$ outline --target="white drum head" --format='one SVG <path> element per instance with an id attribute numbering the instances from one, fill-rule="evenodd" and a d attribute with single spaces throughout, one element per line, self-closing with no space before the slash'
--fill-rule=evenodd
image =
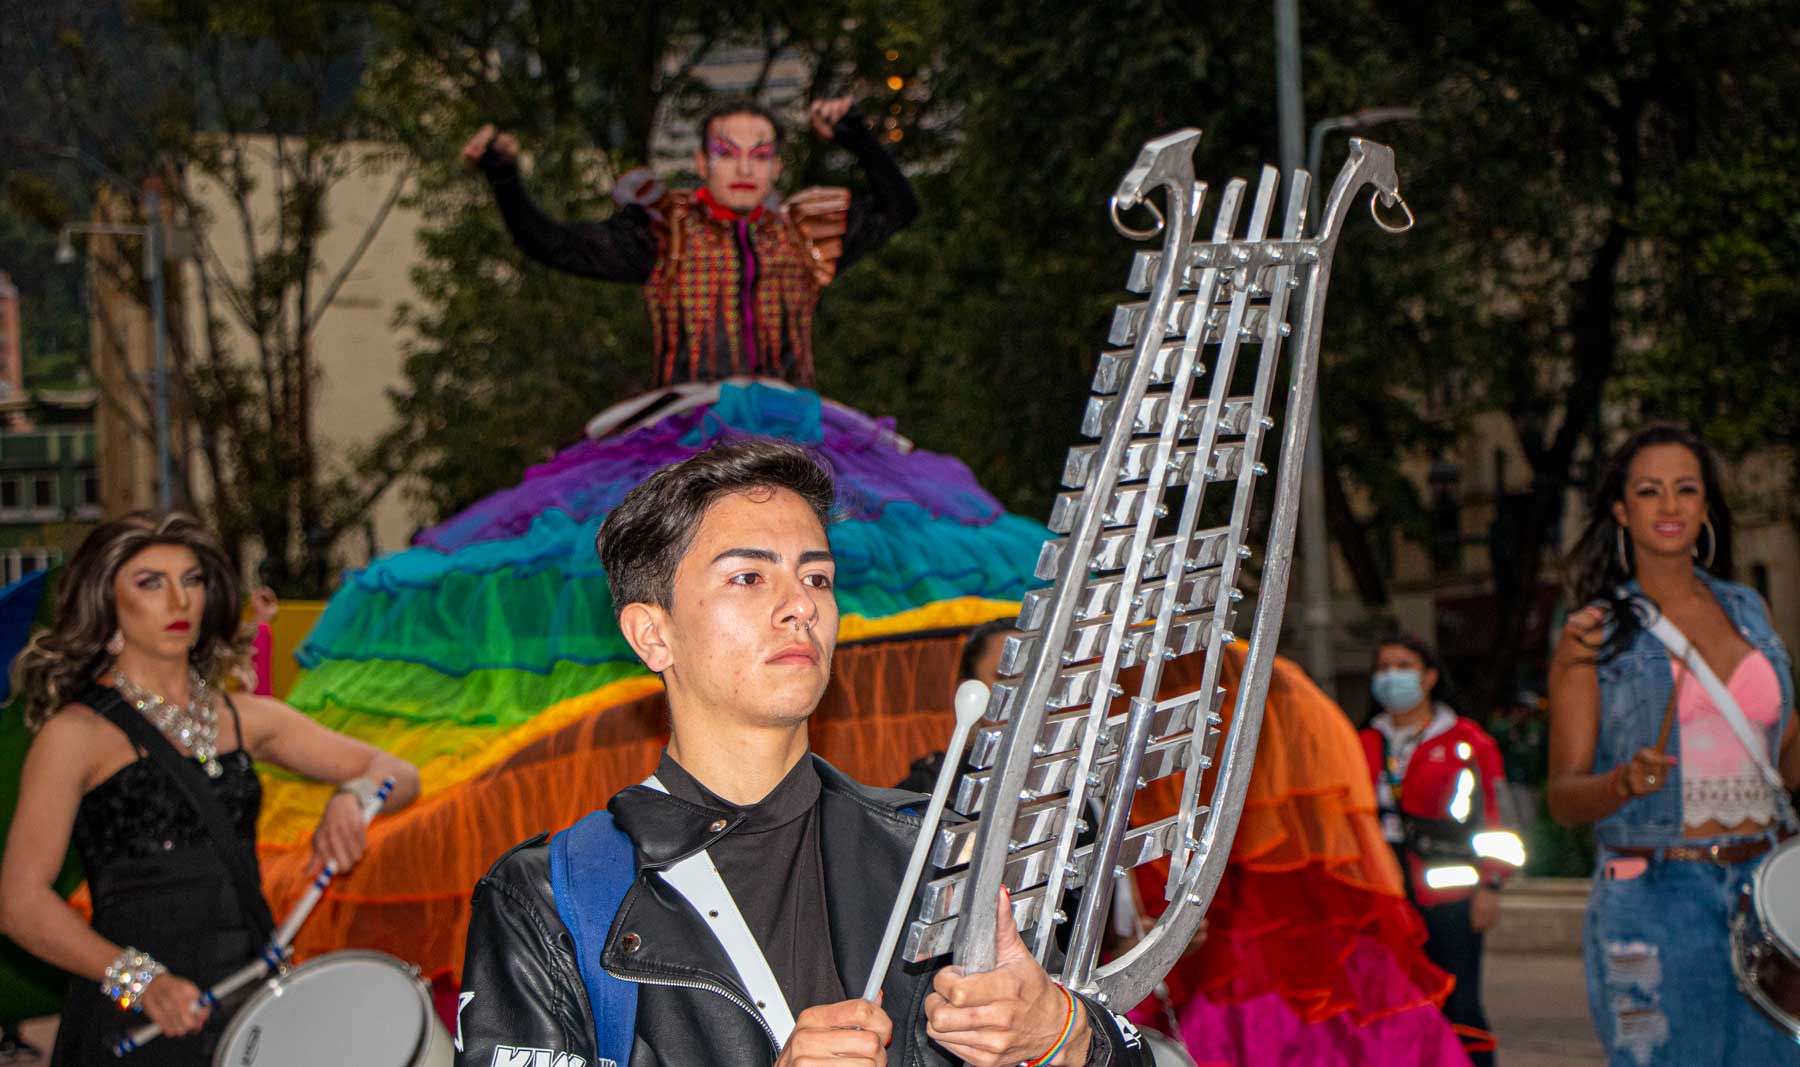
<path id="1" fill-rule="evenodd" d="M 428 993 L 411 968 L 393 957 L 374 951 L 352 950 L 323 955 L 264 985 L 235 1016 L 215 1052 L 214 1067 L 411 1067 L 425 1047 L 430 1030 L 431 1008 Z"/>
<path id="2" fill-rule="evenodd" d="M 1800 838 L 1795 838 L 1770 853 L 1754 876 L 1755 905 L 1765 933 L 1791 955 L 1800 955 Z"/>

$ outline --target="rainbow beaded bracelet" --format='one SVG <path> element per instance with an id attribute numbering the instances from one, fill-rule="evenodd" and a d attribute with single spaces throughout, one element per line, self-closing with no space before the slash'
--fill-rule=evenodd
<path id="1" fill-rule="evenodd" d="M 1021 1063 L 1020 1067 L 1043 1067 L 1048 1064 L 1060 1053 L 1072 1032 L 1076 1015 L 1076 1003 L 1072 991 L 1058 983 L 1057 987 L 1067 998 L 1068 1012 L 1062 1032 L 1050 1050 L 1037 1059 Z"/>

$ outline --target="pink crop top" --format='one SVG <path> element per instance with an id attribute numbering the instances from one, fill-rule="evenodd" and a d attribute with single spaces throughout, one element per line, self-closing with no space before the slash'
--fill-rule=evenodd
<path id="1" fill-rule="evenodd" d="M 1733 827 L 1747 821 L 1767 824 L 1775 821 L 1775 800 L 1757 765 L 1698 680 L 1672 661 L 1672 673 L 1677 684 L 1684 825 L 1692 827 L 1712 821 Z M 1782 690 L 1771 664 L 1763 654 L 1754 650 L 1740 661 L 1725 684 L 1753 729 L 1762 734 L 1778 720 Z M 1757 754 L 1767 760 L 1766 750 Z"/>

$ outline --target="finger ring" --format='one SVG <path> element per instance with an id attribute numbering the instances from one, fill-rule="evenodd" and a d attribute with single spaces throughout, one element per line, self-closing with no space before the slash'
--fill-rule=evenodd
<path id="1" fill-rule="evenodd" d="M 1646 775 L 1646 784 L 1653 786 L 1657 784 L 1657 776 L 1653 775 Z"/>

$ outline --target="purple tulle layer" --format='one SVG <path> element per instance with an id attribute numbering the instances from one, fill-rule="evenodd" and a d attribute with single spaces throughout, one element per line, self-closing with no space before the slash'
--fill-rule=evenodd
<path id="1" fill-rule="evenodd" d="M 906 451 L 890 420 L 872 418 L 840 405 L 822 403 L 816 393 L 754 385 L 723 387 L 718 402 L 676 414 L 628 433 L 574 444 L 548 462 L 529 469 L 520 485 L 491 495 L 465 511 L 420 534 L 416 544 L 449 553 L 475 543 L 516 538 L 527 532 L 535 515 L 555 507 L 580 522 L 611 511 L 629 491 L 656 470 L 689 457 L 718 442 L 756 436 L 785 438 L 810 447 L 832 472 L 837 488 L 839 512 L 847 519 L 873 520 L 890 503 L 909 500 L 936 516 L 979 526 L 991 523 L 1003 513 L 999 502 L 980 487 L 969 468 L 955 458 L 916 449 Z"/>

